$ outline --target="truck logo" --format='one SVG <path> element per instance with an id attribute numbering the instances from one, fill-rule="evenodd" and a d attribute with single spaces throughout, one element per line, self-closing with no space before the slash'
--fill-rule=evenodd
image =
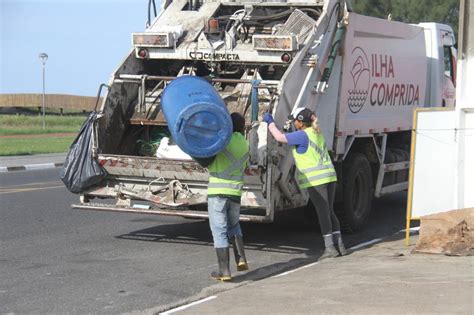
<path id="1" fill-rule="evenodd" d="M 197 52 L 193 51 L 195 52 L 189 52 L 189 58 L 195 60 L 214 60 L 221 61 L 219 60 L 226 61 L 235 61 L 240 60 L 240 58 L 238 54 L 228 53 L 213 53 L 201 52 Z"/>
<path id="2" fill-rule="evenodd" d="M 370 89 L 370 104 L 373 106 L 377 105 L 380 106 L 406 106 L 418 106 L 420 103 L 420 89 L 418 84 L 407 82 L 400 82 L 395 80 L 397 77 L 395 73 L 394 58 L 390 55 L 372 54 L 372 64 L 371 77 L 376 79 L 379 78 L 378 82 L 374 82 Z"/>
<path id="3" fill-rule="evenodd" d="M 396 73 L 395 63 L 396 59 L 394 56 L 387 54 L 381 54 L 371 53 L 370 60 L 364 50 L 360 47 L 355 47 L 352 52 L 352 57 L 354 62 L 349 72 L 352 78 L 352 87 L 348 91 L 348 96 L 347 101 L 350 111 L 355 114 L 361 111 L 367 100 L 369 101 L 372 107 L 393 106 L 420 106 L 420 88 L 418 83 L 399 81 L 400 77 L 400 73 Z"/>
<path id="4" fill-rule="evenodd" d="M 358 113 L 362 108 L 366 102 L 369 90 L 370 82 L 370 73 L 368 57 L 367 56 L 363 49 L 359 47 L 355 47 L 352 52 L 352 56 L 354 61 L 353 65 L 350 71 L 351 77 L 352 75 L 353 88 L 348 90 L 348 100 L 347 100 L 349 108 L 352 113 Z"/>

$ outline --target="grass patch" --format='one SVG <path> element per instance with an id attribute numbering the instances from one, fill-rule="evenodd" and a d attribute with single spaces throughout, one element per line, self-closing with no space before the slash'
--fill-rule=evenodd
<path id="1" fill-rule="evenodd" d="M 78 132 L 83 123 L 87 117 L 83 116 L 57 116 L 51 115 L 52 116 L 45 115 L 45 128 L 43 131 L 43 121 L 42 116 L 9 115 L 0 115 L 0 135 L 15 135 L 36 134 L 63 133 Z"/>
<path id="2" fill-rule="evenodd" d="M 0 138 L 0 156 L 23 155 L 27 155 L 47 153 L 58 153 L 67 152 L 75 137 L 76 136 L 60 137 L 46 137 L 28 138 Z"/>

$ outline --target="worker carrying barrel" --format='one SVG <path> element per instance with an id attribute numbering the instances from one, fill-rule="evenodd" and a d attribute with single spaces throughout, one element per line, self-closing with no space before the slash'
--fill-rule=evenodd
<path id="1" fill-rule="evenodd" d="M 309 196 L 316 210 L 324 240 L 325 250 L 320 259 L 335 257 L 342 255 L 346 255 L 347 251 L 342 241 L 339 222 L 334 212 L 333 207 L 336 186 L 337 176 L 326 146 L 323 134 L 321 132 L 317 117 L 312 111 L 306 108 L 298 108 L 288 118 L 292 120 L 297 131 L 285 134 L 280 131 L 275 124 L 271 113 L 265 113 L 263 119 L 268 125 L 269 130 L 273 136 L 278 142 L 287 143 L 291 146 L 293 146 L 292 151 L 296 166 L 300 174 L 298 177 L 298 184 L 300 188 L 308 190 Z M 333 243 L 337 245 L 337 250 Z"/>
<path id="2" fill-rule="evenodd" d="M 213 239 L 218 261 L 219 270 L 211 273 L 211 277 L 217 280 L 227 281 L 231 280 L 231 274 L 229 266 L 229 240 L 233 243 L 233 247 L 238 271 L 243 271 L 248 270 L 248 265 L 245 254 L 243 242 L 243 236 L 239 222 L 240 210 L 240 204 L 245 170 L 248 160 L 249 146 L 244 136 L 245 120 L 241 114 L 234 112 L 231 116 L 233 128 L 233 132 L 229 143 L 224 150 L 218 153 L 213 161 L 208 167 L 209 172 L 208 197 L 208 211 L 210 228 L 212 233 Z"/>

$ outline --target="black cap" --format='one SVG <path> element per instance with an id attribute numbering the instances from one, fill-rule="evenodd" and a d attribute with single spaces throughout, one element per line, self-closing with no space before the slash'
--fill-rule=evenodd
<path id="1" fill-rule="evenodd" d="M 297 108 L 294 112 L 294 113 L 288 116 L 288 119 L 298 120 L 304 122 L 312 122 L 312 117 L 314 114 L 310 109 L 306 108 Z"/>

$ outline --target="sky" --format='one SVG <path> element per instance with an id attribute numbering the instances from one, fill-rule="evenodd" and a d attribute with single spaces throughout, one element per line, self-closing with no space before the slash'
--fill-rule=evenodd
<path id="1" fill-rule="evenodd" d="M 42 52 L 47 53 L 45 89 L 47 94 L 66 94 L 88 96 L 96 96 L 100 83 L 107 83 L 112 73 L 131 50 L 131 33 L 144 31 L 147 18 L 148 0 L 0 0 L 0 93 L 42 93 L 42 65 L 38 56 Z M 157 10 L 161 1 L 156 0 Z"/>

